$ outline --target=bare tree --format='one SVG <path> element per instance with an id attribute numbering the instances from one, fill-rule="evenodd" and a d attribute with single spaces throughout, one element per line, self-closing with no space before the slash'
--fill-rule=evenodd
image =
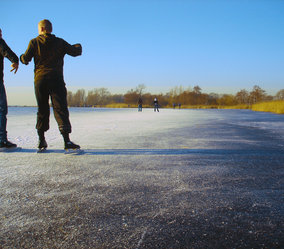
<path id="1" fill-rule="evenodd" d="M 136 88 L 136 90 L 135 91 L 141 96 L 144 90 L 145 88 L 146 90 L 146 86 L 143 84 L 139 84 Z"/>
<path id="2" fill-rule="evenodd" d="M 218 99 L 218 104 L 226 106 L 232 106 L 236 104 L 235 97 L 233 95 L 229 94 L 224 94 L 221 96 L 222 97 Z"/>
<path id="3" fill-rule="evenodd" d="M 86 104 L 89 106 L 101 105 L 105 105 L 108 104 L 109 100 L 110 100 L 111 94 L 106 88 L 97 88 L 93 90 L 88 92 L 88 95 L 86 99 Z"/>
<path id="4" fill-rule="evenodd" d="M 193 87 L 193 92 L 197 94 L 201 94 L 201 88 L 197 85 Z"/>
<path id="5" fill-rule="evenodd" d="M 259 102 L 264 101 L 266 96 L 265 90 L 261 89 L 259 86 L 255 85 L 253 88 L 253 89 L 250 93 L 250 103 L 253 104 Z"/>
<path id="6" fill-rule="evenodd" d="M 243 89 L 237 93 L 235 97 L 238 104 L 248 104 L 249 102 L 249 95 L 248 91 L 247 91 L 244 89 Z"/>
<path id="7" fill-rule="evenodd" d="M 73 95 L 72 99 L 73 105 L 76 106 L 80 107 L 85 106 L 85 91 L 84 89 L 80 89 Z"/>
<path id="8" fill-rule="evenodd" d="M 133 89 L 130 90 L 132 91 L 128 91 L 124 96 L 124 100 L 126 104 L 137 104 L 138 99 L 140 95 L 139 95 L 137 91 L 133 91 Z"/>
<path id="9" fill-rule="evenodd" d="M 278 91 L 276 95 L 276 99 L 279 100 L 284 100 L 284 89 L 282 89 Z"/>
<path id="10" fill-rule="evenodd" d="M 73 93 L 70 91 L 68 91 L 67 94 L 67 102 L 69 106 L 73 106 Z"/>

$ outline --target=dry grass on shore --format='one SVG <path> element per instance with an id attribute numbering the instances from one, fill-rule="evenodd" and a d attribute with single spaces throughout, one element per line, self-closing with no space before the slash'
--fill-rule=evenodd
<path id="1" fill-rule="evenodd" d="M 102 107 L 111 108 L 125 108 L 132 107 L 130 105 L 123 103 L 111 103 L 113 104 L 108 104 L 105 106 Z"/>
<path id="2" fill-rule="evenodd" d="M 200 109 L 244 109 L 249 109 L 255 111 L 270 112 L 278 114 L 284 114 L 284 102 L 283 100 L 281 101 L 275 101 L 263 102 L 251 105 L 247 105 L 245 104 L 241 105 L 227 106 L 197 106 L 185 107 L 183 108 Z"/>
<path id="3" fill-rule="evenodd" d="M 259 103 L 252 105 L 251 110 L 256 111 L 271 112 L 279 114 L 284 114 L 284 102 L 283 100 L 281 101 L 272 101 Z"/>
<path id="4" fill-rule="evenodd" d="M 180 107 L 183 109 L 250 109 L 250 106 L 248 105 L 237 105 L 231 106 L 215 105 L 184 105 Z M 167 108 L 172 108 L 168 106 Z"/>

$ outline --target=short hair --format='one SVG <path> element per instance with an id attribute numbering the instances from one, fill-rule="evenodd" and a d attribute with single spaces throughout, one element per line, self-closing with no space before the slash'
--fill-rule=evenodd
<path id="1" fill-rule="evenodd" d="M 43 20 L 41 20 L 38 25 L 42 27 L 44 27 L 44 29 L 48 32 L 52 32 L 52 24 L 49 20 L 45 19 Z"/>

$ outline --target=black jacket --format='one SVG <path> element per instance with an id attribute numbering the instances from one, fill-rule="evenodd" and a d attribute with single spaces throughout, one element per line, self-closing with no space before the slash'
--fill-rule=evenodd
<path id="1" fill-rule="evenodd" d="M 19 63 L 19 60 L 17 56 L 9 47 L 3 39 L 0 39 L 0 81 L 3 82 L 4 72 L 3 74 L 4 64 L 4 57 L 8 58 L 12 63 Z"/>
<path id="2" fill-rule="evenodd" d="M 63 70 L 64 58 L 65 54 L 73 56 L 78 56 L 82 54 L 82 48 L 80 44 L 71 45 L 64 40 L 59 38 L 52 34 L 46 34 L 44 35 L 40 35 L 30 41 L 27 49 L 25 53 L 20 56 L 21 62 L 27 65 L 34 57 L 35 69 L 34 67 L 35 76 L 35 80 L 46 77 L 63 77 Z"/>

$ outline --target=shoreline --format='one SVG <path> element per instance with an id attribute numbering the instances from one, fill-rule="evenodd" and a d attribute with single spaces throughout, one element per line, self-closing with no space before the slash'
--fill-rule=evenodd
<path id="1" fill-rule="evenodd" d="M 277 114 L 284 114 L 284 102 L 283 100 L 280 100 L 276 101 L 262 102 L 250 105 L 245 104 L 241 105 L 228 106 L 214 105 L 194 105 L 190 106 L 186 105 L 179 107 L 174 108 L 169 106 L 161 107 L 163 109 L 217 109 L 245 109 L 254 111 L 265 112 L 269 112 Z M 137 108 L 137 105 L 132 104 L 130 105 L 122 103 L 117 103 L 119 104 L 113 104 L 93 106 L 68 106 L 68 108 L 76 107 L 85 108 L 115 108 L 119 109 L 130 108 Z M 31 107 L 35 108 L 38 106 L 30 106 L 26 105 L 22 106 L 18 105 L 12 105 L 8 107 Z M 153 108 L 153 106 L 144 105 L 143 108 Z"/>

